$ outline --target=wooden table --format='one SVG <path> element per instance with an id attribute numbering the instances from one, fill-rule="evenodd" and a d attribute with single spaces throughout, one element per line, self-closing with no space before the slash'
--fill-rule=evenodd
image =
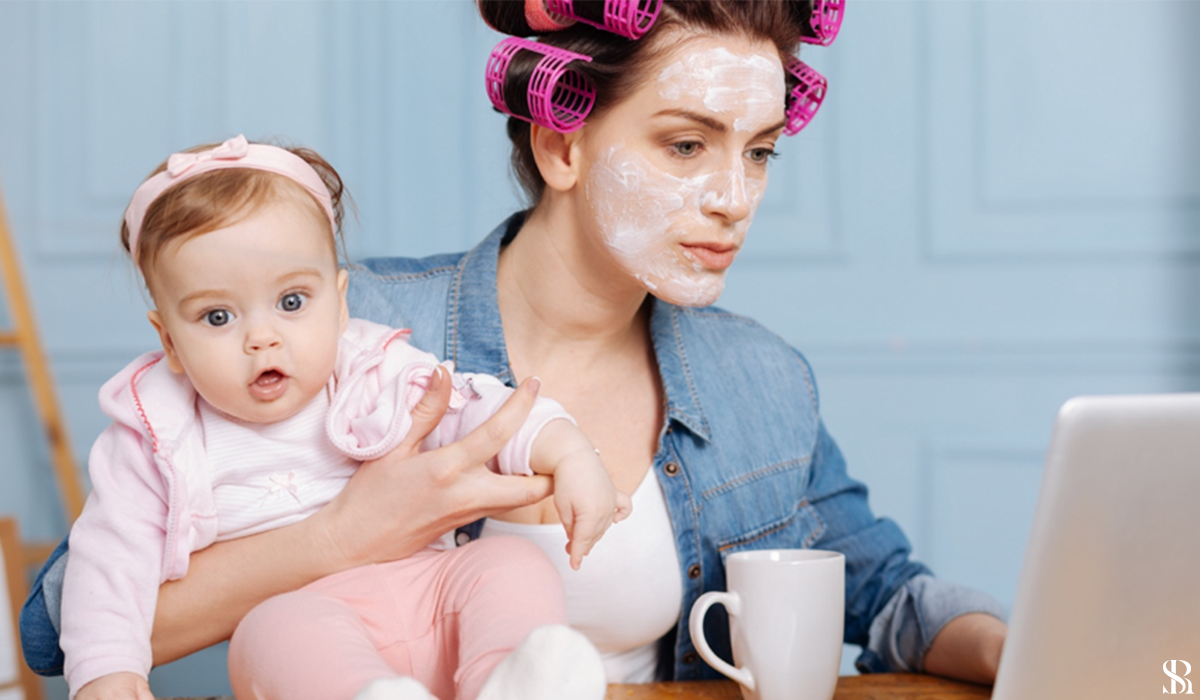
<path id="1" fill-rule="evenodd" d="M 916 674 L 876 674 L 872 675 L 840 677 L 833 700 L 990 700 L 991 688 L 947 680 L 932 676 Z M 605 700 L 742 700 L 737 684 L 730 681 L 704 681 L 634 685 L 610 685 Z M 172 700 L 232 700 L 232 698 L 176 698 Z"/>
<path id="2" fill-rule="evenodd" d="M 991 688 L 958 682 L 920 674 L 877 674 L 872 675 L 840 677 L 833 700 L 990 700 Z M 740 689 L 731 681 L 705 681 L 635 685 L 610 685 L 605 700 L 742 700 Z"/>

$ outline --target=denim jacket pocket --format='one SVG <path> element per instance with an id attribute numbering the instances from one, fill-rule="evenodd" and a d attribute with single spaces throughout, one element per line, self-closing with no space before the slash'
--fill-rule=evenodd
<path id="1" fill-rule="evenodd" d="M 705 508 L 715 515 L 718 511 L 727 529 L 715 542 L 723 560 L 730 552 L 778 548 L 807 548 L 820 537 L 826 527 L 815 510 L 804 497 L 809 475 L 809 460 L 803 459 L 782 463 L 744 475 L 705 493 Z M 753 481 L 753 488 L 746 488 Z"/>
<path id="2" fill-rule="evenodd" d="M 805 500 L 798 504 L 794 511 L 783 518 L 760 525 L 733 538 L 719 542 L 718 546 L 723 562 L 731 552 L 748 551 L 771 549 L 794 549 L 809 548 L 824 532 L 825 524 L 820 518 L 816 510 Z"/>

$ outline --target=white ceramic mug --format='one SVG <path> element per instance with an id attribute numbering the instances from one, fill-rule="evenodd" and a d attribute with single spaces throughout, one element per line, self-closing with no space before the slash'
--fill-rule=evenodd
<path id="1" fill-rule="evenodd" d="M 797 549 L 737 552 L 726 557 L 727 591 L 703 593 L 693 606 L 689 621 L 691 635 L 699 655 L 715 669 L 739 683 L 745 700 L 829 700 L 833 697 L 839 672 L 843 639 L 844 598 L 844 556 L 836 552 Z M 704 636 L 703 624 L 708 608 L 715 604 L 723 604 L 728 612 L 735 668 L 715 655 Z"/>

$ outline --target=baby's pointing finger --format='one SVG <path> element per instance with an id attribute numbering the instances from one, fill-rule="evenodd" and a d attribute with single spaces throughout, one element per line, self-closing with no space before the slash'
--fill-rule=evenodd
<path id="1" fill-rule="evenodd" d="M 630 496 L 622 492 L 618 491 L 616 494 L 616 504 L 612 520 L 613 524 L 619 522 L 627 518 L 631 515 L 633 508 Z"/>

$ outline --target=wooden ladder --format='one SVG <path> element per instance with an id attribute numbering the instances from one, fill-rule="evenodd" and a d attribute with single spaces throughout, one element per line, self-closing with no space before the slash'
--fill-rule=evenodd
<path id="1" fill-rule="evenodd" d="M 40 342 L 34 318 L 24 283 L 2 196 L 0 196 L 0 275 L 3 279 L 12 325 L 11 329 L 0 328 L 0 346 L 12 346 L 19 350 L 30 385 L 34 406 L 48 442 L 62 506 L 69 525 L 78 517 L 82 510 L 85 496 L 45 354 Z M 56 543 L 26 543 L 24 548 L 26 566 L 39 566 L 49 555 Z"/>
<path id="2" fill-rule="evenodd" d="M 15 653 L 15 674 L 0 677 L 0 695 L 11 697 L 19 690 L 21 694 L 16 696 L 24 700 L 41 700 L 44 696 L 41 682 L 23 661 L 17 625 L 20 610 L 28 589 L 17 521 L 10 517 L 0 517 L 0 560 L 3 564 L 4 575 L 0 581 L 0 588 L 7 590 L 9 601 L 8 617 L 13 630 L 0 630 L 2 634 L 11 634 L 14 642 L 10 649 Z"/>

